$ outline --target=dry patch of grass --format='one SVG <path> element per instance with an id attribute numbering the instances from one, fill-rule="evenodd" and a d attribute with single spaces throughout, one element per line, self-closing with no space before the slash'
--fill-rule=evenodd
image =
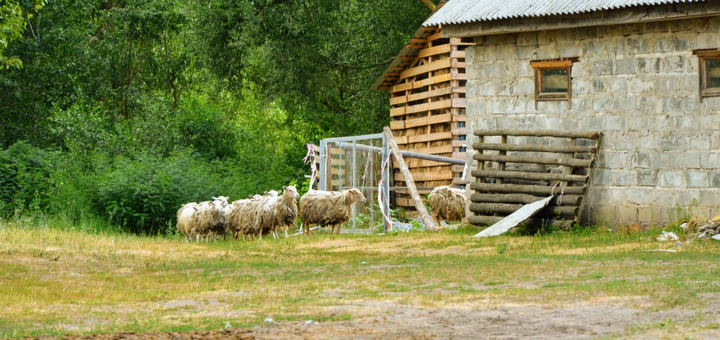
<path id="1" fill-rule="evenodd" d="M 695 310 L 704 308 L 707 300 L 698 294 L 720 293 L 720 269 L 714 260 L 720 251 L 714 242 L 687 242 L 678 253 L 649 253 L 641 250 L 667 248 L 646 234 L 619 235 L 610 233 L 580 234 L 555 234 L 550 236 L 473 239 L 471 230 L 385 235 L 318 235 L 249 242 L 186 243 L 179 239 L 143 237 L 119 234 L 91 234 L 69 230 L 0 226 L 0 323 L 0 337 L 19 337 L 27 335 L 125 331 L 152 331 L 223 328 L 227 322 L 234 326 L 251 326 L 269 317 L 279 320 L 341 320 L 366 316 L 396 305 L 424 308 L 474 308 L 504 306 L 541 306 L 547 308 L 585 304 L 615 305 L 652 311 L 682 307 Z"/>

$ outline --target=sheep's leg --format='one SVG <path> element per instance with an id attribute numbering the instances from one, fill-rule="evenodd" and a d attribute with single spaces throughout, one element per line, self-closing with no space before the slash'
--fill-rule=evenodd
<path id="1" fill-rule="evenodd" d="M 285 230 L 285 236 L 287 239 L 288 235 L 288 228 L 286 225 Z"/>
<path id="2" fill-rule="evenodd" d="M 331 228 L 331 235 L 333 235 L 335 231 L 335 225 L 332 225 Z"/>
<path id="3" fill-rule="evenodd" d="M 342 224 L 338 224 L 338 229 L 337 233 L 340 234 L 341 230 Z"/>

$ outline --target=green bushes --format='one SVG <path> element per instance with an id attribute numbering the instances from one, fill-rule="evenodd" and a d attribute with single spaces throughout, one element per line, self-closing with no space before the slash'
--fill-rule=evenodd
<path id="1" fill-rule="evenodd" d="M 209 200 L 224 193 L 220 185 L 220 176 L 214 173 L 210 165 L 186 153 L 164 158 L 148 155 L 139 156 L 134 159 L 122 158 L 116 159 L 111 170 L 99 175 L 97 179 L 93 202 L 98 212 L 107 214 L 111 222 L 122 225 L 126 230 L 138 233 L 155 233 L 163 230 L 174 218 L 179 207 L 188 202 Z"/>
<path id="2" fill-rule="evenodd" d="M 176 212 L 183 203 L 211 200 L 213 196 L 229 196 L 233 199 L 243 198 L 250 194 L 281 188 L 304 173 L 283 162 L 288 155 L 269 152 L 263 157 L 243 157 L 211 160 L 189 148 L 179 151 L 172 151 L 167 157 L 146 150 L 128 155 L 110 156 L 100 148 L 88 149 L 74 146 L 64 152 L 43 150 L 20 141 L 0 153 L 0 218 L 18 218 L 23 216 L 43 219 L 47 214 L 57 216 L 68 223 L 79 223 L 83 221 L 100 219 L 120 230 L 141 234 L 165 233 L 169 227 L 174 227 Z"/>
<path id="3" fill-rule="evenodd" d="M 37 210 L 46 204 L 48 191 L 50 185 L 48 180 L 51 170 L 53 155 L 50 153 L 23 142 L 17 142 L 6 150 L 0 152 L 0 216 L 16 211 L 22 211 L 28 207 Z"/>

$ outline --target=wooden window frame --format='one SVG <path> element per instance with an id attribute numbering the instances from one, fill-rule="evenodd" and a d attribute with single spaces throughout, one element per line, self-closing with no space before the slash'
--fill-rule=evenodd
<path id="1" fill-rule="evenodd" d="M 699 89 L 699 99 L 702 104 L 703 98 L 720 97 L 720 88 L 707 88 L 707 60 L 720 60 L 720 49 L 703 49 L 699 50 L 693 50 L 693 54 L 698 56 L 698 67 Z"/>
<path id="2" fill-rule="evenodd" d="M 568 58 L 548 60 L 539 60 L 531 61 L 530 64 L 534 71 L 535 99 L 535 109 L 538 110 L 538 101 L 567 101 L 570 103 L 572 96 L 572 67 L 573 63 L 578 61 L 578 58 L 574 57 L 575 58 Z M 560 69 L 566 69 L 568 73 L 568 93 L 541 93 L 542 85 L 542 80 L 541 71 L 546 70 L 557 70 Z"/>

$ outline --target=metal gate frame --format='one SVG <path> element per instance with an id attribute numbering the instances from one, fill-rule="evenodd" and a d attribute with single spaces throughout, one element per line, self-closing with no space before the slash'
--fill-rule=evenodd
<path id="1" fill-rule="evenodd" d="M 367 145 L 357 144 L 360 141 L 378 139 L 382 139 L 381 156 L 381 161 L 385 160 L 390 152 L 389 145 L 383 133 L 372 134 L 356 136 L 329 138 L 324 139 L 320 141 L 320 179 L 318 186 L 318 190 L 329 191 L 333 188 L 327 188 L 327 177 L 329 173 L 330 159 L 326 153 L 329 145 L 333 145 L 339 148 L 344 149 L 351 148 L 352 152 L 352 187 L 342 187 L 342 177 L 340 177 L 338 189 L 341 191 L 345 189 L 356 188 L 358 184 L 356 164 L 358 146 L 367 148 Z M 382 193 L 389 199 L 389 190 L 390 164 L 388 164 L 381 174 L 383 182 Z M 368 231 L 364 229 L 357 229 L 356 202 L 353 206 L 352 230 L 347 231 L 353 233 L 367 233 Z M 377 187 L 361 187 L 357 189 L 364 191 L 369 190 L 371 194 L 371 198 L 367 198 L 372 206 L 377 198 Z M 389 213 L 389 200 L 385 200 L 382 200 L 382 205 L 385 212 Z M 383 223 L 385 231 L 389 227 L 383 217 Z M 374 221 L 374 209 L 371 209 L 371 221 Z M 371 172 L 370 182 L 375 183 Z M 345 162 L 349 161 L 346 158 Z"/>

